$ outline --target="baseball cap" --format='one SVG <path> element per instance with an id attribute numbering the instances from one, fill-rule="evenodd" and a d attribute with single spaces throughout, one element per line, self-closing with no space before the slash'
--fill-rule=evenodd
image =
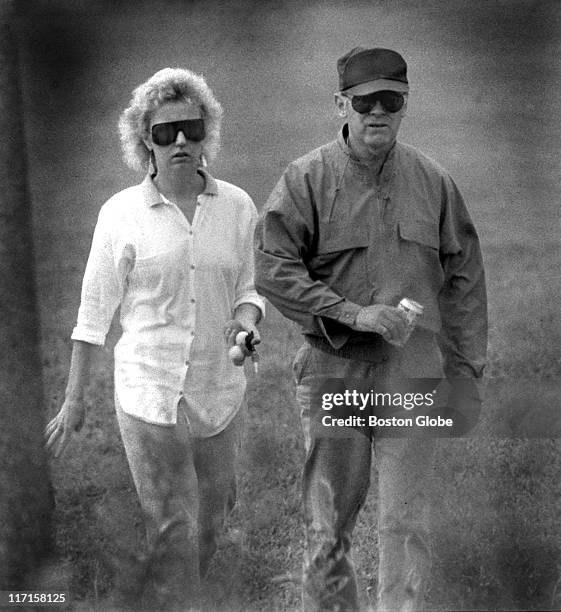
<path id="1" fill-rule="evenodd" d="M 379 48 L 368 49 L 363 47 L 356 47 L 337 60 L 337 68 L 339 76 L 339 90 L 347 94 L 356 95 L 365 95 L 383 90 L 390 90 L 404 93 L 409 91 L 407 76 L 407 64 L 401 55 L 395 51 L 389 49 Z"/>

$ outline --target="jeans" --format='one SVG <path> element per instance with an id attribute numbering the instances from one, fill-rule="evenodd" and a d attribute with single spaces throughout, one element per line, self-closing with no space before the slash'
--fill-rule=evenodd
<path id="1" fill-rule="evenodd" d="M 318 392 L 326 378 L 384 380 L 393 375 L 437 377 L 442 374 L 439 351 L 433 346 L 424 352 L 422 362 L 410 353 L 406 359 L 389 359 L 375 363 L 347 359 L 324 352 L 305 343 L 298 351 L 293 366 L 307 454 L 303 474 L 304 515 L 306 538 L 303 586 L 303 607 L 306 612 L 330 610 L 339 612 L 360 610 L 355 571 L 351 555 L 352 532 L 370 485 L 371 457 L 373 446 L 378 467 L 378 527 L 379 565 L 377 598 L 378 612 L 400 612 L 421 610 L 431 567 L 431 555 L 429 535 L 429 515 L 426 497 L 426 480 L 432 469 L 434 440 L 428 437 L 378 437 L 350 428 L 344 428 L 343 435 L 319 435 L 312 425 L 322 407 L 317 400 Z"/>
<path id="2" fill-rule="evenodd" d="M 225 430 L 210 438 L 195 438 L 191 436 L 183 399 L 179 405 L 176 426 L 163 426 L 149 423 L 124 413 L 116 399 L 117 418 L 130 469 L 145 519 L 148 547 L 154 560 L 149 569 L 157 593 L 156 600 L 162 608 L 195 609 L 200 602 L 200 582 L 207 572 L 226 518 L 236 502 L 236 482 L 235 465 L 240 444 L 242 424 L 242 408 Z"/>

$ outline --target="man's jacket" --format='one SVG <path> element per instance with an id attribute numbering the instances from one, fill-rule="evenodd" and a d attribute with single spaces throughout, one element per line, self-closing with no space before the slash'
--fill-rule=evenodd
<path id="1" fill-rule="evenodd" d="M 336 350 L 350 343 L 367 342 L 370 335 L 354 332 L 351 327 L 361 306 L 380 303 L 396 306 L 404 296 L 425 306 L 419 327 L 436 334 L 444 357 L 444 370 L 448 377 L 481 377 L 485 361 L 487 338 L 487 310 L 484 269 L 477 234 L 458 188 L 445 170 L 413 147 L 397 142 L 389 153 L 379 176 L 375 176 L 369 164 L 355 158 L 345 142 L 346 126 L 336 140 L 313 151 L 290 164 L 270 195 L 257 224 L 255 243 L 256 288 L 288 318 L 301 325 L 305 334 L 322 337 Z"/>

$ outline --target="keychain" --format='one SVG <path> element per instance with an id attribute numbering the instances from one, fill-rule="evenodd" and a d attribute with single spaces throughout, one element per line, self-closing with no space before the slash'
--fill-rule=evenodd
<path id="1" fill-rule="evenodd" d="M 250 356 L 252 361 L 254 372 L 258 373 L 258 366 L 259 356 L 253 344 L 254 332 L 240 331 L 236 336 L 235 345 L 229 349 L 229 356 L 233 364 L 237 366 L 242 366 L 247 356 Z"/>

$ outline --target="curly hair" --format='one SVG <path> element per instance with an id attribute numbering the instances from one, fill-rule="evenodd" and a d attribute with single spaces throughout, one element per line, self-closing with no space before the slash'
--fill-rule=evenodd
<path id="1" fill-rule="evenodd" d="M 149 137 L 151 115 L 166 101 L 191 101 L 199 105 L 205 124 L 206 137 L 203 143 L 203 157 L 208 161 L 214 159 L 219 147 L 222 108 L 202 76 L 184 68 L 165 68 L 157 72 L 144 83 L 135 88 L 128 108 L 124 110 L 119 119 L 119 132 L 125 161 L 132 169 L 146 171 L 149 161 L 150 153 L 143 140 Z"/>

